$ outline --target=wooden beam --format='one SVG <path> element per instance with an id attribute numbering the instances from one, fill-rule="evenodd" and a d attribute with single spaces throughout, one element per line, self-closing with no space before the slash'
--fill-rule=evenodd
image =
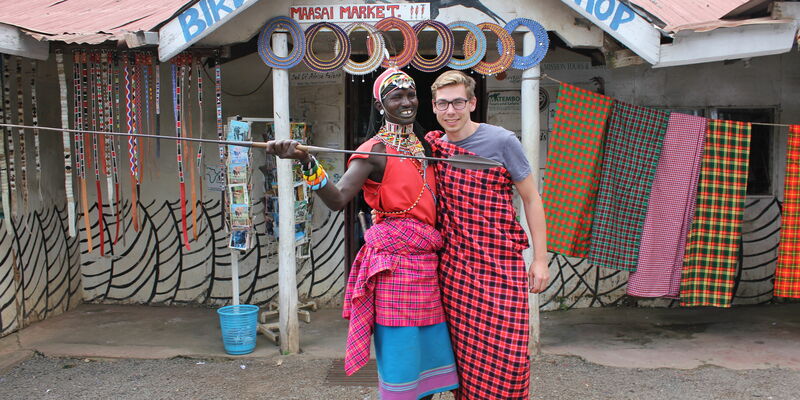
<path id="1" fill-rule="evenodd" d="M 659 61 L 660 53 L 660 44 L 661 32 L 637 14 L 629 7 L 619 0 L 560 0 L 565 4 L 589 20 L 629 48 L 642 58 L 651 64 L 655 64 Z"/>
<path id="2" fill-rule="evenodd" d="M 660 61 L 652 67 L 666 67 L 710 62 L 778 54 L 789 52 L 793 46 L 798 28 L 798 23 L 794 21 L 789 23 L 784 23 L 749 25 L 730 28 L 720 28 L 706 32 L 681 31 L 676 34 L 672 44 L 662 45 Z"/>
<path id="3" fill-rule="evenodd" d="M 125 34 L 124 37 L 127 47 L 131 49 L 146 46 L 153 46 L 159 44 L 159 37 L 158 32 L 151 32 L 140 31 L 136 32 L 130 32 Z"/>
<path id="4" fill-rule="evenodd" d="M 40 60 L 46 60 L 49 56 L 49 44 L 46 42 L 40 42 L 25 34 L 18 28 L 14 26 L 0 23 L 0 53 L 25 57 Z"/>

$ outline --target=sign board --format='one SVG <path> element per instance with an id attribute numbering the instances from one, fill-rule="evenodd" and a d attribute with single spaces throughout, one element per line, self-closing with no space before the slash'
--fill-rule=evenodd
<path id="1" fill-rule="evenodd" d="M 161 28 L 159 32 L 159 60 L 164 63 L 193 44 L 205 37 L 226 22 L 252 5 L 258 2 L 258 0 L 200 0 L 195 4 L 184 11 Z"/>
<path id="2" fill-rule="evenodd" d="M 639 56 L 651 64 L 659 63 L 660 49 L 660 32 L 620 0 L 560 0 L 565 4 L 588 19 L 625 45 Z"/>
<path id="3" fill-rule="evenodd" d="M 391 3 L 365 4 L 356 4 L 318 5 L 303 5 L 290 7 L 288 16 L 301 24 L 310 24 L 320 22 L 344 23 L 357 22 L 364 22 L 373 23 L 388 17 L 397 17 L 409 22 L 420 21 L 430 19 L 430 3 Z"/>
<path id="4" fill-rule="evenodd" d="M 342 70 L 335 70 L 337 71 L 319 72 L 312 71 L 294 72 L 290 72 L 290 86 L 308 86 L 331 85 L 337 85 L 342 83 L 344 74 Z"/>

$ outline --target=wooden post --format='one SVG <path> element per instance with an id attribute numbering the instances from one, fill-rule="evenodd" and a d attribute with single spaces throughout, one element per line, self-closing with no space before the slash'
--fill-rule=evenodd
<path id="1" fill-rule="evenodd" d="M 523 148 L 532 170 L 531 174 L 538 188 L 539 184 L 539 173 L 540 112 L 539 108 L 540 66 L 538 65 L 522 72 L 520 104 L 521 110 L 521 140 Z M 539 298 L 538 294 L 529 294 L 530 323 L 530 334 L 529 349 L 532 355 L 538 354 L 540 343 Z M 536 41 L 533 33 L 527 31 L 523 38 L 523 54 L 529 54 L 535 49 Z M 533 252 L 532 247 L 522 253 L 528 268 L 533 259 Z M 526 219 L 521 217 L 522 224 L 528 234 L 529 238 L 532 238 Z M 521 206 L 520 215 L 524 215 L 524 210 Z"/>
<path id="2" fill-rule="evenodd" d="M 277 158 L 277 172 L 279 203 L 279 311 L 280 349 L 283 354 L 299 353 L 298 297 L 296 279 L 295 238 L 295 226 L 294 209 L 295 197 L 293 183 L 292 160 Z M 289 86 L 288 71 L 284 69 L 274 68 L 272 72 L 273 76 L 273 95 L 275 130 L 275 140 L 290 139 L 289 96 Z M 272 47 L 277 56 L 284 57 L 288 55 L 287 33 L 275 33 L 272 39 Z"/>

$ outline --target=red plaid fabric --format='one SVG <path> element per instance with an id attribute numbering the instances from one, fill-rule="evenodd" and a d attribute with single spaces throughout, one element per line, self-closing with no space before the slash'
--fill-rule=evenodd
<path id="1" fill-rule="evenodd" d="M 622 270 L 634 271 L 637 265 L 639 249 L 650 193 L 668 124 L 669 113 L 616 101 L 611 114 L 604 152 L 602 169 L 591 233 L 589 262 L 595 266 Z"/>
<path id="2" fill-rule="evenodd" d="M 774 296 L 800 298 L 800 125 L 792 125 L 790 129 L 788 144 L 783 206 L 782 207 L 780 240 L 778 262 L 775 274 Z"/>
<path id="3" fill-rule="evenodd" d="M 550 136 L 542 197 L 547 223 L 548 250 L 553 252 L 575 257 L 587 257 L 589 248 L 589 239 L 599 179 L 606 122 L 613 102 L 611 98 L 566 84 L 562 84 L 559 93 L 554 126 Z"/>
<path id="4" fill-rule="evenodd" d="M 529 331 L 529 319 L 526 266 L 520 252 L 528 246 L 527 236 L 517 221 L 512 202 L 513 183 L 507 169 L 500 167 L 484 170 L 469 170 L 456 168 L 441 162 L 435 164 L 439 197 L 439 228 L 445 241 L 439 266 L 439 276 L 443 303 L 450 330 L 461 386 L 456 392 L 456 399 L 528 399 L 530 370 L 528 347 Z M 435 157 L 449 157 L 456 154 L 474 154 L 440 139 L 444 133 L 437 131 L 427 135 Z"/>
<path id="5" fill-rule="evenodd" d="M 703 152 L 707 122 L 706 118 L 677 113 L 671 113 L 651 192 L 644 224 L 636 271 L 630 274 L 627 289 L 629 295 L 643 297 L 678 297 L 680 288 L 681 272 L 687 237 L 694 215 L 700 167 Z"/>
<path id="6" fill-rule="evenodd" d="M 411 218 L 387 218 L 370 228 L 365 234 L 365 244 L 359 252 L 353 264 L 348 281 L 342 317 L 350 319 L 345 359 L 345 371 L 349 376 L 368 362 L 370 354 L 370 340 L 375 322 L 384 326 L 425 326 L 445 322 L 437 279 L 438 258 L 436 253 L 442 246 L 442 238 L 434 227 Z"/>
<path id="7" fill-rule="evenodd" d="M 730 307 L 738 262 L 739 245 L 748 173 L 751 124 L 742 122 L 709 120 L 708 129 L 697 193 L 696 209 L 689 235 L 682 270 L 680 297 L 682 306 L 705 306 Z"/>

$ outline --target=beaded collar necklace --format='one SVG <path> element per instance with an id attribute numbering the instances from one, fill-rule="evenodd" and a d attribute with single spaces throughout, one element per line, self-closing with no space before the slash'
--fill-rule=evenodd
<path id="1" fill-rule="evenodd" d="M 387 146 L 393 148 L 402 154 L 419 156 L 424 154 L 424 148 L 413 131 L 413 124 L 403 125 L 391 123 L 387 120 L 374 137 Z"/>

